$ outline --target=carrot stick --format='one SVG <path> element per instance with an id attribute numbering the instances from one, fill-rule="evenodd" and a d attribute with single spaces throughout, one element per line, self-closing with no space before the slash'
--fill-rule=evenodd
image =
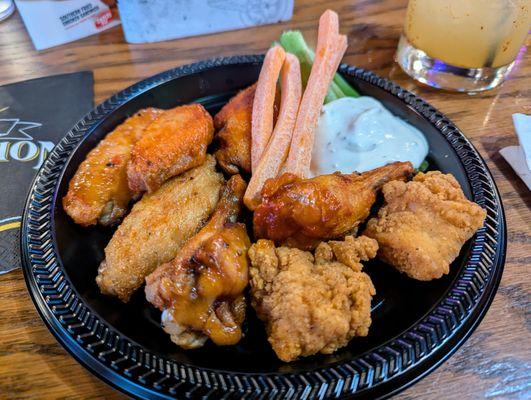
<path id="1" fill-rule="evenodd" d="M 303 95 L 295 126 L 288 156 L 283 172 L 290 172 L 302 178 L 308 177 L 309 173 L 315 131 L 322 105 L 332 80 L 347 47 L 347 37 L 339 34 L 339 23 L 337 14 L 328 9 L 321 17 L 319 22 L 318 37 L 315 59 L 311 71 L 307 86 Z"/>
<path id="2" fill-rule="evenodd" d="M 273 128 L 273 112 L 277 82 L 285 57 L 285 52 L 281 46 L 277 45 L 267 51 L 260 73 L 253 102 L 252 119 L 251 166 L 252 172 L 257 167 L 270 138 Z"/>
<path id="3" fill-rule="evenodd" d="M 253 173 L 244 196 L 244 203 L 252 211 L 260 204 L 262 187 L 267 179 L 276 177 L 288 154 L 302 93 L 302 84 L 299 60 L 295 55 L 287 53 L 281 72 L 281 102 L 279 115 L 273 132 L 270 140 L 256 168 Z"/>

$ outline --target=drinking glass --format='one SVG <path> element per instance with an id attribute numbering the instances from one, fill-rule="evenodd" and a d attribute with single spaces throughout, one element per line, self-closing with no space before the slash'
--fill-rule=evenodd
<path id="1" fill-rule="evenodd" d="M 8 18 L 15 10 L 15 6 L 13 1 L 11 0 L 0 0 L 0 21 L 2 21 Z"/>
<path id="2" fill-rule="evenodd" d="M 531 20 L 530 13 L 531 0 L 409 0 L 406 19 L 395 58 L 398 63 L 407 74 L 420 82 L 433 87 L 464 92 L 471 92 L 491 89 L 503 82 L 513 65 L 528 32 Z"/>

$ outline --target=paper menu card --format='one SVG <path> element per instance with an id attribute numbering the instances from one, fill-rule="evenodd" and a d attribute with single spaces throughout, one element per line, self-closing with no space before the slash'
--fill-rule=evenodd
<path id="1" fill-rule="evenodd" d="M 37 51 L 69 42 L 101 32 L 120 23 L 114 0 L 15 0 L 16 5 Z"/>

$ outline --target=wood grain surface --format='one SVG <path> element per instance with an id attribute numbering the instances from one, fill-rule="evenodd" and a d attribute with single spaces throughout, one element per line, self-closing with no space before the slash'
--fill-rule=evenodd
<path id="1" fill-rule="evenodd" d="M 212 35 L 152 44 L 126 45 L 120 26 L 101 34 L 42 52 L 35 51 L 18 14 L 0 24 L 0 84 L 60 73 L 87 70 L 94 70 L 96 101 L 100 102 L 115 92 L 151 75 L 176 66 L 207 58 L 226 55 L 261 53 L 287 28 L 301 29 L 314 44 L 318 16 L 327 8 L 334 8 L 340 15 L 342 31 L 348 34 L 349 46 L 344 61 L 369 69 L 394 81 L 425 99 L 450 117 L 472 141 L 489 165 L 502 195 L 508 226 L 507 262 L 499 290 L 489 311 L 477 330 L 458 352 L 434 372 L 395 398 L 402 399 L 487 398 L 531 398 L 531 304 L 529 266 L 531 262 L 531 193 L 497 152 L 503 147 L 517 144 L 510 114 L 517 112 L 531 114 L 531 58 L 529 53 L 522 55 L 508 81 L 498 89 L 474 96 L 448 93 L 420 87 L 404 75 L 393 59 L 405 12 L 406 0 L 369 0 L 325 1 L 297 0 L 293 20 L 286 23 Z M 21 270 L 0 276 L 0 399 L 43 398 L 87 399 L 92 398 L 120 399 L 124 396 L 100 381 L 78 364 L 52 337 L 37 314 L 27 292 Z"/>

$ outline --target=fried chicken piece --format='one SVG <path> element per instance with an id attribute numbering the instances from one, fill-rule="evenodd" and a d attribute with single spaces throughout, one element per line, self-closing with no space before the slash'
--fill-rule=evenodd
<path id="1" fill-rule="evenodd" d="M 142 137 L 148 125 L 152 123 L 163 111 L 155 108 L 147 108 L 138 112 L 119 125 L 102 140 L 86 157 L 69 183 L 69 189 L 62 201 L 65 212 L 78 224 L 85 226 L 93 225 L 98 223 L 102 225 L 112 225 L 119 221 L 125 214 L 132 196 L 128 186 L 126 170 L 133 145 Z"/>
<path id="2" fill-rule="evenodd" d="M 372 218 L 368 223 L 364 234 L 377 240 L 379 244 L 378 257 L 411 278 L 424 281 L 435 279 L 449 272 L 450 263 L 457 257 L 463 244 L 483 225 L 486 213 L 480 206 L 466 199 L 459 184 L 451 174 L 443 174 L 438 171 L 417 174 L 412 181 L 407 183 L 395 181 L 384 185 L 383 192 L 386 203 L 378 212 L 378 217 Z"/>
<path id="3" fill-rule="evenodd" d="M 134 205 L 131 212 L 118 228 L 105 249 L 105 260 L 101 263 L 96 280 L 102 293 L 118 297 L 122 302 L 127 302 L 134 291 L 142 285 L 146 276 L 161 264 L 172 260 L 184 243 L 199 231 L 214 210 L 219 198 L 219 191 L 223 184 L 224 180 L 221 174 L 215 171 L 215 159 L 209 155 L 204 164 L 168 181 L 154 193 L 144 195 L 142 199 Z"/>
<path id="4" fill-rule="evenodd" d="M 218 143 L 218 148 L 214 154 L 221 168 L 227 173 L 232 174 L 244 173 L 251 174 L 251 126 L 253 101 L 256 88 L 255 84 L 237 93 L 214 117 L 214 124 L 217 131 L 215 137 Z"/>
<path id="5" fill-rule="evenodd" d="M 217 345 L 235 345 L 242 337 L 241 325 L 245 317 L 246 306 L 243 292 L 248 282 L 248 263 L 247 252 L 250 246 L 250 241 L 244 224 L 236 222 L 240 211 L 246 184 L 239 175 L 233 175 L 223 189 L 220 200 L 215 211 L 210 220 L 201 231 L 191 238 L 172 261 L 162 265 L 146 278 L 146 299 L 162 311 L 162 323 L 165 331 L 170 334 L 173 342 L 186 349 L 201 347 L 209 337 Z"/>
<path id="6" fill-rule="evenodd" d="M 261 239 L 249 249 L 251 285 L 251 301 L 260 319 L 264 321 L 268 335 L 268 340 L 278 357 L 285 362 L 293 361 L 300 356 L 307 356 L 319 353 L 330 354 L 343 347 L 355 336 L 366 336 L 371 323 L 371 299 L 376 293 L 369 276 L 361 271 L 362 267 L 360 261 L 366 261 L 375 256 L 378 248 L 376 241 L 363 236 L 356 238 L 347 235 L 344 242 L 321 243 L 317 248 L 314 257 L 312 253 L 293 248 L 283 247 L 276 248 L 272 241 Z"/>
<path id="7" fill-rule="evenodd" d="M 127 170 L 130 190 L 137 194 L 145 191 L 152 192 L 159 188 L 163 182 L 172 177 L 204 163 L 206 156 L 207 147 L 212 140 L 214 131 L 212 118 L 201 104 L 190 104 L 167 110 L 147 128 L 141 140 L 136 143 L 131 152 L 131 158 Z"/>
<path id="8" fill-rule="evenodd" d="M 292 174 L 284 174 L 278 178 L 267 180 L 262 191 L 262 202 L 255 210 L 253 220 L 255 237 L 273 240 L 278 244 L 284 244 L 302 249 L 312 249 L 322 240 L 338 238 L 354 231 L 360 223 L 368 217 L 371 207 L 375 201 L 377 193 L 384 184 L 393 180 L 404 180 L 414 171 L 410 162 L 396 162 L 364 173 L 343 174 L 337 173 L 319 176 L 311 179 L 300 179 Z"/>

